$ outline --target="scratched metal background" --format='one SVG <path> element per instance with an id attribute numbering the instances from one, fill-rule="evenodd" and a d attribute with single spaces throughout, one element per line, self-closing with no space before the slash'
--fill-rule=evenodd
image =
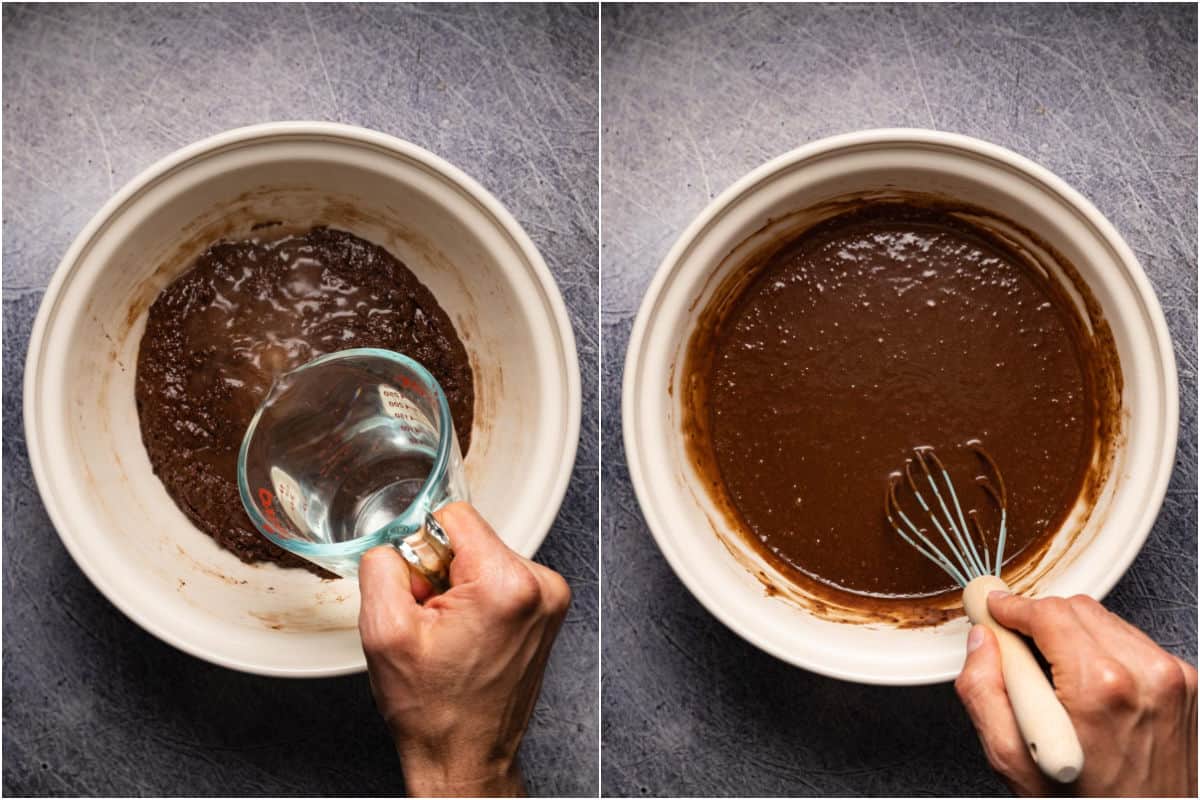
<path id="1" fill-rule="evenodd" d="M 236 126 L 281 119 L 336 119 L 410 139 L 457 164 L 500 198 L 532 236 L 558 280 L 574 323 L 583 377 L 583 428 L 573 485 L 539 559 L 562 572 L 574 586 L 575 603 L 556 647 L 522 757 L 531 792 L 549 795 L 594 795 L 597 791 L 597 287 L 597 7 L 590 5 L 546 7 L 266 6 L 50 7 L 6 5 L 3 10 L 3 706 L 4 794 L 198 795 L 403 794 L 402 774 L 363 677 L 292 682 L 252 677 L 205 664 L 164 645 L 118 613 L 76 568 L 46 518 L 30 473 L 22 427 L 22 367 L 31 326 L 44 288 L 70 241 L 112 192 L 153 161 L 192 141 Z"/>
<path id="2" fill-rule="evenodd" d="M 1161 516 L 1140 558 L 1106 602 L 1174 652 L 1195 663 L 1197 638 L 1196 393 L 1196 6 L 1119 7 L 953 6 L 631 7 L 606 4 L 602 10 L 602 88 L 603 582 L 602 781 L 607 795 L 851 795 L 996 794 L 1005 788 L 989 771 L 949 684 L 899 690 L 842 683 L 794 669 L 761 653 L 713 620 L 679 583 L 652 543 L 629 484 L 621 441 L 619 390 L 624 350 L 641 297 L 669 245 L 711 198 L 756 165 L 803 143 L 834 133 L 880 126 L 932 127 L 972 135 L 1009 147 L 1047 166 L 1089 197 L 1127 238 L 1153 282 L 1173 333 L 1181 385 L 1182 423 L 1176 469 Z"/>

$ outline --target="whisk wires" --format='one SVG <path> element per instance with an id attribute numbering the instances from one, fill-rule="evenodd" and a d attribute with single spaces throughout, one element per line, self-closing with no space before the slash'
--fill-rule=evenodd
<path id="1" fill-rule="evenodd" d="M 965 514 L 948 470 L 930 446 L 915 448 L 911 459 L 906 462 L 903 474 L 896 473 L 891 477 L 885 497 L 885 513 L 894 530 L 903 540 L 944 571 L 963 588 L 974 578 L 987 574 L 1000 575 L 1006 538 L 1007 494 L 1003 479 L 994 461 L 977 439 L 966 443 L 986 466 L 989 474 L 978 476 L 975 481 L 1001 510 L 996 551 L 993 559 L 976 510 L 972 509 Z M 900 505 L 896 489 L 906 484 L 922 511 L 929 519 L 945 547 L 937 544 L 927 530 L 916 524 Z M 921 487 L 926 483 L 933 499 L 931 505 Z"/>

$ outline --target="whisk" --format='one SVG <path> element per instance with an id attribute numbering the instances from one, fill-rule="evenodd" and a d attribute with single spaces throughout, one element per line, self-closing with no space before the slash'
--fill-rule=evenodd
<path id="1" fill-rule="evenodd" d="M 1022 639 L 994 620 L 987 608 L 987 596 L 994 590 L 1011 591 L 1001 576 L 1007 530 L 1007 492 L 999 470 L 978 439 L 966 443 L 984 465 L 988 474 L 978 476 L 975 481 L 1000 511 L 994 558 L 977 511 L 972 508 L 965 515 L 947 468 L 930 447 L 915 448 L 903 471 L 892 474 L 885 497 L 885 514 L 897 535 L 944 571 L 963 588 L 964 607 L 971 622 L 989 627 L 998 640 L 1005 685 L 1020 731 L 1034 761 L 1047 776 L 1064 783 L 1075 780 L 1083 766 L 1083 752 L 1072 723 L 1041 668 Z M 915 523 L 899 502 L 898 494 L 906 485 L 922 514 L 932 525 L 932 531 Z"/>

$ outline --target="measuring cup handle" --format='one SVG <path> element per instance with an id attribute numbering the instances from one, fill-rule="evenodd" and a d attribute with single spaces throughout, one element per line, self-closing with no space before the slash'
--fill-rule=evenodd
<path id="1" fill-rule="evenodd" d="M 450 564 L 454 555 L 448 536 L 432 514 L 426 513 L 424 525 L 420 529 L 393 543 L 408 563 L 430 583 L 436 593 L 441 594 L 450 588 L 449 577 Z"/>

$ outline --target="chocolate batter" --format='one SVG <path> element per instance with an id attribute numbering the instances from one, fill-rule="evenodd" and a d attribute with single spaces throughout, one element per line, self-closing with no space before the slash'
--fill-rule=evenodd
<path id="1" fill-rule="evenodd" d="M 236 458 L 248 423 L 277 375 L 327 353 L 358 347 L 382 347 L 409 355 L 430 370 L 446 393 L 462 452 L 468 452 L 473 417 L 474 391 L 469 358 L 447 314 L 407 267 L 382 248 L 346 232 L 318 227 L 301 236 L 213 244 L 188 271 L 163 290 L 152 306 L 138 356 L 136 396 L 142 434 L 153 468 L 178 506 L 201 529 L 245 562 L 266 561 L 324 572 L 270 542 L 258 533 L 243 510 L 236 483 Z"/>
<path id="2" fill-rule="evenodd" d="M 902 204 L 878 204 L 845 213 L 817 225 L 752 267 L 757 272 L 713 308 L 689 347 L 688 378 L 695 409 L 693 454 L 748 541 L 785 575 L 863 598 L 930 598 L 955 588 L 949 577 L 903 542 L 889 527 L 881 505 L 889 474 L 901 468 L 915 446 L 934 446 L 955 477 L 966 506 L 986 507 L 971 478 L 981 473 L 980 463 L 964 444 L 980 438 L 1001 469 L 1009 491 L 1008 564 L 1030 557 L 1057 530 L 1089 483 L 1114 382 L 1113 366 L 1093 343 L 1065 292 L 994 235 L 941 210 Z"/>

